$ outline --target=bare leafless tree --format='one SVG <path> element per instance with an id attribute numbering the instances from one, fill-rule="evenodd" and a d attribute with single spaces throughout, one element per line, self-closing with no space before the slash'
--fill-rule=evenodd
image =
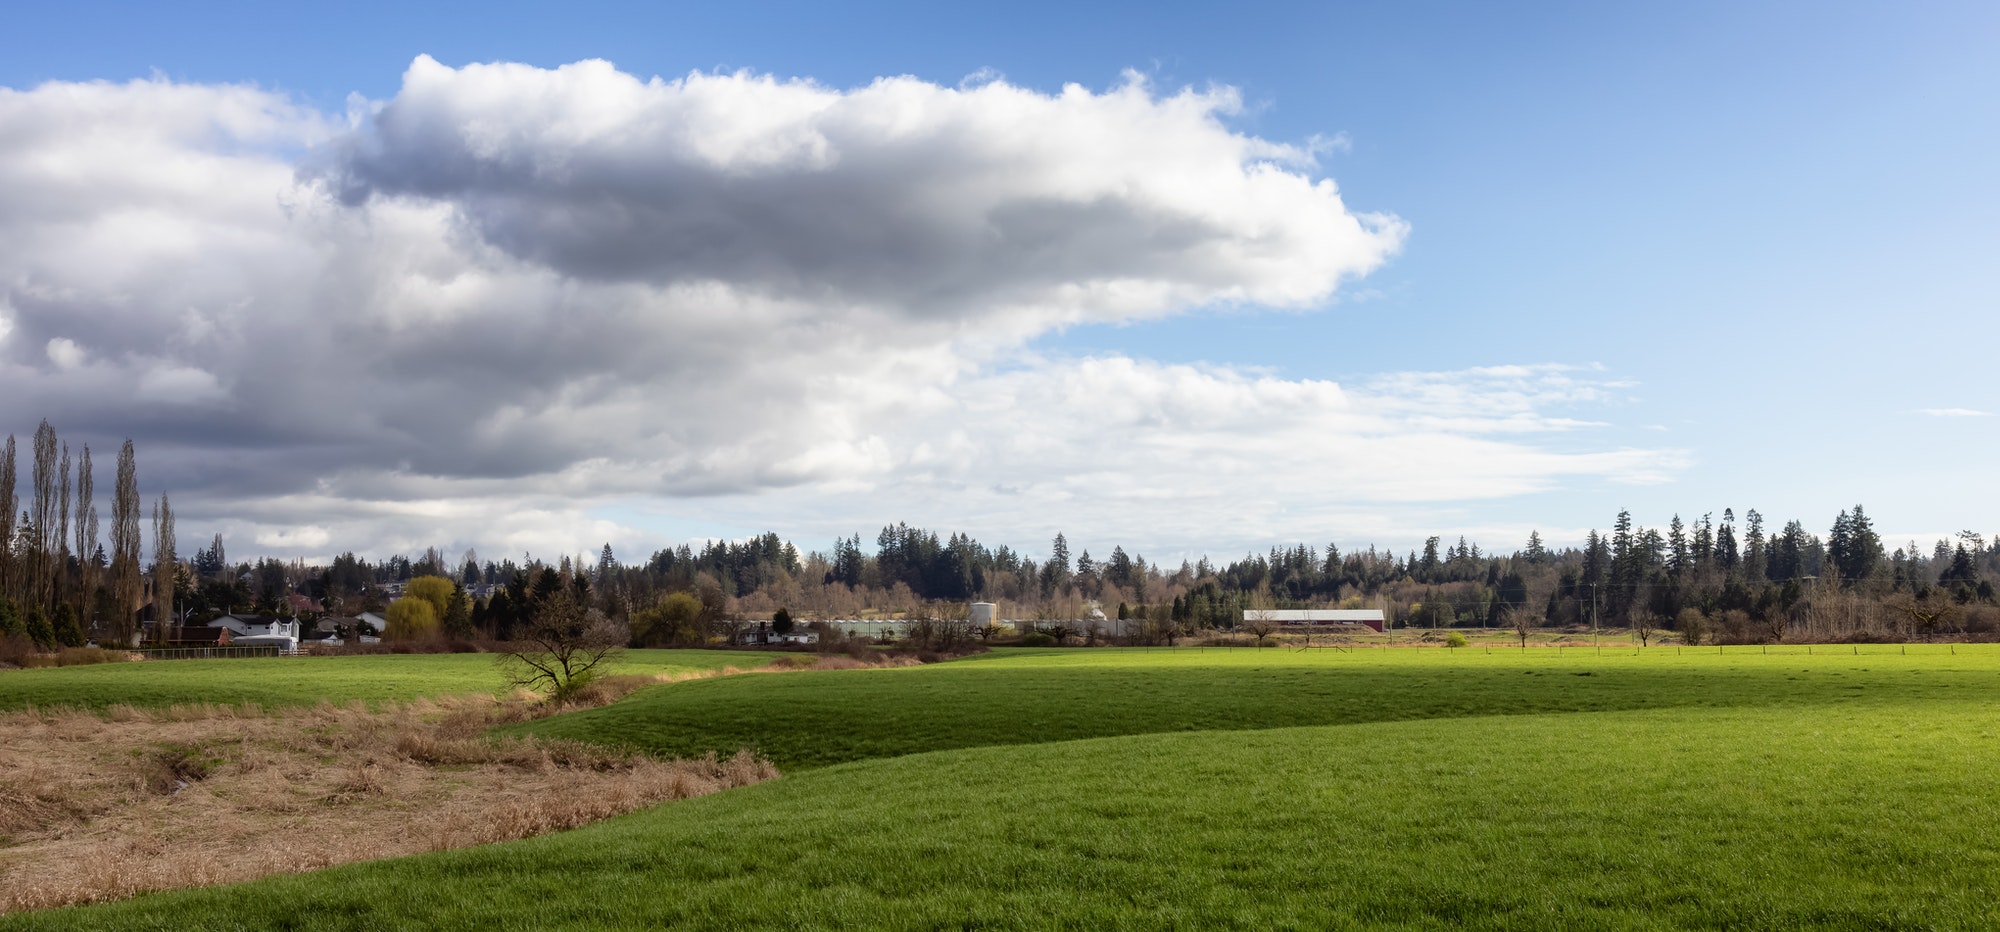
<path id="1" fill-rule="evenodd" d="M 94 484 L 90 451 L 87 444 L 82 447 L 76 466 L 76 494 L 74 510 L 75 553 L 79 563 L 79 579 L 78 612 L 87 629 L 92 617 L 91 609 L 97 584 L 98 567 L 95 560 L 95 553 L 98 547 L 98 514 L 94 502 Z"/>
<path id="2" fill-rule="evenodd" d="M 60 466 L 58 472 L 58 502 L 56 510 L 56 530 L 54 536 L 54 575 L 53 598 L 59 602 L 63 601 L 68 578 L 69 536 L 71 492 L 71 456 L 66 442 L 61 448 Z"/>
<path id="3" fill-rule="evenodd" d="M 1683 640 L 1690 646 L 1700 646 L 1709 634 L 1710 628 L 1709 619 L 1699 608 L 1687 607 L 1681 610 L 1675 621 Z"/>
<path id="4" fill-rule="evenodd" d="M 1660 624 L 1660 617 L 1650 610 L 1645 608 L 1635 608 L 1630 613 L 1629 617 L 1630 623 L 1635 634 L 1641 641 L 1641 647 L 1649 646 L 1651 638 L 1657 630 Z"/>
<path id="5" fill-rule="evenodd" d="M 1526 643 L 1536 627 L 1536 623 L 1541 620 L 1539 608 L 1531 608 L 1528 603 L 1508 609 L 1506 613 L 1510 628 L 1518 637 L 1521 649 L 1525 650 Z"/>
<path id="6" fill-rule="evenodd" d="M 58 442 L 55 429 L 44 419 L 38 427 L 34 440 L 31 480 L 33 494 L 30 513 L 33 534 L 32 553 L 28 555 L 31 574 L 28 592 L 34 606 L 47 612 L 53 605 L 56 570 L 56 549 L 55 544 L 57 501 Z"/>
<path id="7" fill-rule="evenodd" d="M 141 597 L 141 540 L 140 517 L 141 504 L 136 482 L 135 449 L 130 439 L 124 442 L 119 456 L 113 506 L 111 538 L 113 552 L 110 568 L 112 577 L 114 617 L 111 628 L 123 644 L 130 643 L 137 630 L 137 614 Z"/>
<path id="8" fill-rule="evenodd" d="M 1804 598 L 1794 608 L 1795 612 L 1802 609 L 1806 638 L 1831 638 L 1836 634 L 1843 612 L 1840 574 L 1833 561 L 1827 561 L 1818 578 L 1810 577 Z M 1776 639 L 1783 640 L 1784 631 L 1774 631 Z M 1773 617 L 1783 613 L 1772 612 Z"/>
<path id="9" fill-rule="evenodd" d="M 1902 596 L 1893 603 L 1895 609 L 1908 619 L 1909 627 L 1927 641 L 1942 624 L 1948 621 L 1958 613 L 1959 607 L 1948 598 L 1942 597 L 1922 599 Z"/>
<path id="10" fill-rule="evenodd" d="M 0 453 L 0 595 L 13 594 L 18 595 L 18 555 L 16 546 L 17 478 L 16 458 L 17 446 L 14 435 L 9 434 Z"/>
<path id="11" fill-rule="evenodd" d="M 543 599 L 527 624 L 517 629 L 508 649 L 498 658 L 512 685 L 545 692 L 550 701 L 559 703 L 570 699 L 605 666 L 620 655 L 631 632 L 583 605 L 567 586 Z"/>
<path id="12" fill-rule="evenodd" d="M 153 509 L 154 551 L 154 590 L 155 616 L 163 639 L 167 628 L 176 618 L 174 603 L 178 565 L 177 545 L 174 516 L 168 496 L 163 491 Z"/>
<path id="13" fill-rule="evenodd" d="M 1262 646 L 1263 642 L 1272 634 L 1278 630 L 1279 625 L 1269 610 L 1252 610 L 1245 613 L 1245 618 L 1242 625 L 1243 630 L 1253 635 L 1258 646 Z"/>

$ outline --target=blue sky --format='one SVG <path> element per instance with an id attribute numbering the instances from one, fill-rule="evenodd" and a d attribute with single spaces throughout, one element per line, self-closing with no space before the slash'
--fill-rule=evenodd
<path id="1" fill-rule="evenodd" d="M 1995 349 L 2000 343 L 2000 195 L 1992 170 L 2000 132 L 2000 8 L 1989 4 L 1545 4 L 1518 10 L 1483 4 L 1253 4 L 1183 11 L 1151 5 L 1014 4 L 970 10 L 939 4 L 824 5 L 364 4 L 65 4 L 13 11 L 0 41 L 0 86 L 160 77 L 183 84 L 252 83 L 333 114 L 353 95 L 388 101 L 420 53 L 451 67 L 504 60 L 547 68 L 599 57 L 638 77 L 744 70 L 846 89 L 898 74 L 949 87 L 981 72 L 1050 95 L 1069 82 L 1105 92 L 1134 69 L 1159 93 L 1226 84 L 1246 105 L 1226 120 L 1234 131 L 1281 144 L 1330 139 L 1310 174 L 1336 181 L 1347 209 L 1397 216 L 1409 227 L 1394 257 L 1307 308 L 1215 307 L 1046 328 L 1014 352 L 1058 360 L 1127 357 L 1361 386 L 1382 374 L 1538 364 L 1570 365 L 1610 386 L 1586 402 L 1544 409 L 1598 425 L 1536 437 L 1537 450 L 1673 450 L 1675 465 L 1640 485 L 1607 473 L 1564 476 L 1535 491 L 1370 502 L 1359 528 L 1271 523 L 1274 543 L 1297 538 L 1408 547 L 1423 528 L 1514 547 L 1507 535 L 1538 526 L 1560 539 L 1629 507 L 1644 525 L 1732 506 L 1823 530 L 1838 509 L 1863 501 L 1891 540 L 1996 525 L 1988 479 L 2000 449 Z M 744 491 L 722 496 L 630 495 L 590 505 L 589 519 L 639 530 L 634 547 L 654 537 L 746 534 L 770 525 L 807 543 L 844 523 L 861 532 L 900 517 L 960 528 L 1033 548 L 1041 531 L 1064 525 L 1063 507 L 990 533 L 942 496 L 902 514 L 846 511 Z M 1119 525 L 1167 552 L 1200 543 L 1133 520 Z M 37 414 L 9 411 L 19 433 Z M 1216 549 L 1251 541 L 1222 531 Z"/>

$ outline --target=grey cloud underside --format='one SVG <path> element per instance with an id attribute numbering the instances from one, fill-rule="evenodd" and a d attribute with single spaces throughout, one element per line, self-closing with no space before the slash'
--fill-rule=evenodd
<path id="1" fill-rule="evenodd" d="M 1219 302 L 1314 307 L 1394 254 L 1403 230 L 1394 218 L 1358 215 L 1288 150 L 1229 130 L 1230 94 L 1160 96 L 1142 87 L 1045 95 L 995 84 L 968 92 L 897 78 L 847 92 L 741 74 L 643 82 L 591 61 L 552 70 L 505 64 L 451 69 L 419 58 L 398 96 L 352 127 L 255 88 L 140 82 L 0 90 L 0 412 L 19 435 L 47 416 L 68 439 L 92 442 L 104 489 L 119 438 L 136 439 L 147 491 L 172 490 L 185 522 L 215 524 L 293 552 L 447 543 L 566 548 L 634 534 L 590 514 L 605 504 L 660 501 L 878 522 L 911 505 L 1009 523 L 1088 512 L 1109 528 L 1167 500 L 1184 510 L 1159 525 L 1196 528 L 1266 499 L 1274 513 L 1321 514 L 1339 496 L 1400 500 L 1510 494 L 1562 475 L 1657 469 L 1658 458 L 1567 456 L 1482 436 L 1557 429 L 1542 410 L 1593 400 L 1591 386 L 1558 370 L 1522 370 L 1504 379 L 1433 373 L 1354 399 L 1332 385 L 1118 359 L 1062 360 L 1018 355 L 1027 341 L 1074 320 L 1139 320 Z M 1271 471 L 1255 461 L 1291 449 L 1339 467 L 1345 487 L 1329 491 L 1313 471 Z M 1404 437 L 1410 475 L 1394 481 L 1368 473 L 1353 449 L 1392 450 Z M 1133 450 L 1145 451 L 1145 471 L 1108 493 Z M 1437 464 L 1478 461 L 1480 476 Z"/>
<path id="2" fill-rule="evenodd" d="M 1202 219 L 1108 196 L 1079 201 L 1022 195 L 972 211 L 954 202 L 953 186 L 966 183 L 966 152 L 874 153 L 825 169 L 739 173 L 672 162 L 604 170 L 595 164 L 570 165 L 559 179 L 546 178 L 528 166 L 485 167 L 467 155 L 432 165 L 453 143 L 430 134 L 396 135 L 389 146 L 343 163 L 337 183 L 349 205 L 378 196 L 418 197 L 454 203 L 481 238 L 514 256 L 587 281 L 669 283 L 716 281 L 783 296 L 888 306 L 913 315 L 963 316 L 1045 297 L 1050 289 L 1081 283 L 1135 279 L 1185 282 L 1219 290 L 1238 283 L 1207 249 L 1232 233 Z"/>

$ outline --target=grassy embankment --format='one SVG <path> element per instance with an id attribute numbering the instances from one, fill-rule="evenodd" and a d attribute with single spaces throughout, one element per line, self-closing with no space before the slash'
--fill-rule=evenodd
<path id="1" fill-rule="evenodd" d="M 268 708 L 315 703 L 323 699 L 339 704 L 358 699 L 376 703 L 449 695 L 497 693 L 503 683 L 493 654 L 391 654 L 385 655 L 197 660 L 166 660 L 22 670 L 0 671 L 0 711 L 65 707 L 96 710 L 119 704 L 146 707 L 199 703 L 230 705 L 250 703 Z M 735 667 L 746 668 L 768 664 L 772 654 L 696 650 L 630 650 L 609 672 L 614 674 L 675 675 Z"/>
<path id="2" fill-rule="evenodd" d="M 2000 816 L 1991 774 L 2000 743 L 2000 650 L 1960 647 L 1813 656 L 1394 652 L 1008 653 L 934 667 L 729 678 L 658 687 L 613 706 L 535 727 L 670 750 L 682 742 L 758 745 L 794 774 L 784 780 L 645 811 L 556 836 L 97 907 L 11 917 L 21 927 L 624 927 L 676 923 L 691 927 L 1706 927 L 1984 927 L 2000 922 Z"/>

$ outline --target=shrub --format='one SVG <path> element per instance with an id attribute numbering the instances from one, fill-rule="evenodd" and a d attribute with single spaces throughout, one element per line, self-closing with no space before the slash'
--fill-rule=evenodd
<path id="1" fill-rule="evenodd" d="M 668 643 L 698 643 L 705 639 L 701 619 L 704 609 L 702 602 L 693 594 L 685 592 L 674 592 L 663 597 L 652 607 L 633 613 L 631 617 L 635 643 L 646 646 Z"/>
<path id="2" fill-rule="evenodd" d="M 422 598 L 407 596 L 391 604 L 386 611 L 387 630 L 383 633 L 386 640 L 399 641 L 429 640 L 437 635 L 439 628 L 439 619 L 436 610 L 430 602 Z"/>
<path id="3" fill-rule="evenodd" d="M 1028 647 L 1052 647 L 1057 645 L 1056 639 L 1049 634 L 1037 632 L 1024 636 L 1021 640 L 1021 646 Z"/>
<path id="4" fill-rule="evenodd" d="M 441 621 L 449 614 L 451 601 L 455 586 L 452 580 L 440 576 L 426 575 L 410 579 L 405 585 L 403 592 L 403 599 L 417 599 L 428 603 L 432 609 L 434 617 Z"/>
<path id="5" fill-rule="evenodd" d="M 1450 632 L 1445 640 L 1446 646 L 1450 648 L 1458 648 L 1467 647 L 1469 642 L 1462 633 L 1455 632 Z"/>
<path id="6" fill-rule="evenodd" d="M 1751 620 L 1747 612 L 1737 609 L 1722 611 L 1718 620 L 1723 637 L 1733 643 L 1752 643 L 1750 630 Z"/>
<path id="7" fill-rule="evenodd" d="M 0 667 L 28 667 L 39 654 L 34 646 L 24 634 L 8 634 L 0 633 Z"/>
<path id="8" fill-rule="evenodd" d="M 1709 618 L 1700 610 L 1692 607 L 1682 608 L 1677 617 L 1676 624 L 1685 642 L 1691 646 L 1700 646 L 1708 636 L 1710 628 Z"/>
<path id="9" fill-rule="evenodd" d="M 64 647 L 55 656 L 57 666 L 85 665 L 134 661 L 137 657 L 131 651 L 117 650 L 110 650 L 94 647 Z"/>
<path id="10" fill-rule="evenodd" d="M 1836 638 L 1833 643 L 1862 644 L 1883 644 L 1896 643 L 1900 640 L 1891 633 L 1880 631 L 1864 629 L 1851 632 L 1842 637 Z"/>

